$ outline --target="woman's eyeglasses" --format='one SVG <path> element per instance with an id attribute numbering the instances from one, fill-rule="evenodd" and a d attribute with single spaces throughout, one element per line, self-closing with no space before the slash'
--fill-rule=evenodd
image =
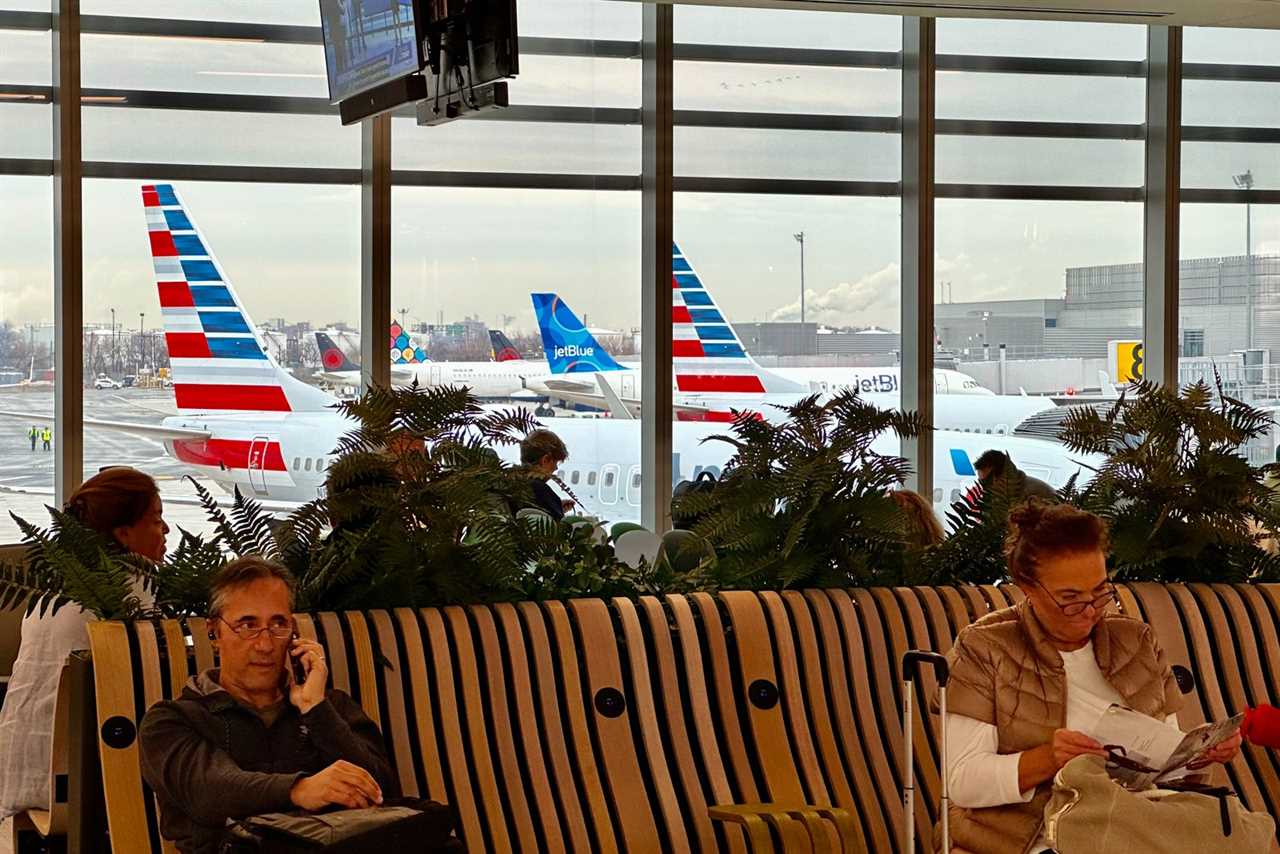
<path id="1" fill-rule="evenodd" d="M 1117 601 L 1116 590 L 1114 586 L 1109 584 L 1103 593 L 1089 600 L 1077 601 L 1066 603 L 1059 602 L 1043 584 L 1037 580 L 1036 582 L 1055 605 L 1062 611 L 1065 616 L 1072 617 L 1083 613 L 1086 608 L 1091 607 L 1096 611 L 1101 611 L 1109 604 Z"/>
<path id="2" fill-rule="evenodd" d="M 262 626 L 241 623 L 233 625 L 219 615 L 218 619 L 227 625 L 241 640 L 250 641 L 257 639 L 264 632 L 268 632 L 273 639 L 282 640 L 293 638 L 294 628 L 291 623 L 274 623 Z"/>

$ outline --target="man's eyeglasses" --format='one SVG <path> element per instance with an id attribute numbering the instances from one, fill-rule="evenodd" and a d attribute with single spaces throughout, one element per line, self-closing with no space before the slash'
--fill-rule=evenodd
<path id="1" fill-rule="evenodd" d="M 218 619 L 229 627 L 241 640 L 250 641 L 257 639 L 264 632 L 268 632 L 273 639 L 284 640 L 292 638 L 294 633 L 294 626 L 290 623 L 274 623 L 263 626 L 258 626 L 244 623 L 232 624 L 219 615 Z"/>
<path id="2" fill-rule="evenodd" d="M 1118 602 L 1114 585 L 1108 584 L 1104 592 L 1089 600 L 1077 601 L 1066 603 L 1059 602 L 1043 584 L 1037 580 L 1036 582 L 1055 605 L 1062 611 L 1065 616 L 1072 617 L 1083 613 L 1086 608 L 1092 606 L 1095 611 L 1102 611 L 1109 603 Z"/>

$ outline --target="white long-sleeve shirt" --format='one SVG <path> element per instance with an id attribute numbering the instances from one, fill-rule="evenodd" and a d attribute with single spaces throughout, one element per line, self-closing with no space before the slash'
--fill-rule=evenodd
<path id="1" fill-rule="evenodd" d="M 1021 753 L 1000 754 L 997 728 L 993 725 L 964 716 L 948 713 L 945 724 L 948 744 L 950 771 L 948 778 L 950 799 L 954 805 L 964 808 L 985 808 L 1028 802 L 1034 797 L 1035 787 L 1023 793 L 1018 786 L 1018 770 Z M 1066 673 L 1066 729 L 1088 733 L 1095 728 L 1101 716 L 1113 703 L 1124 704 L 1124 700 L 1106 680 L 1096 662 L 1092 641 L 1077 651 L 1060 652 Z M 1030 852 L 1046 851 L 1042 837 L 1031 846 Z M 1169 721 L 1177 723 L 1172 715 Z"/>

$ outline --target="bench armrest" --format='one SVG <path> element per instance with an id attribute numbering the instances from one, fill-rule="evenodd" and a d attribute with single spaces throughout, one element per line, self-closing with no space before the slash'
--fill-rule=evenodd
<path id="1" fill-rule="evenodd" d="M 750 840 L 753 851 L 760 854 L 774 850 L 768 827 L 773 827 L 781 838 L 786 851 L 811 851 L 815 854 L 838 854 L 831 849 L 826 822 L 830 822 L 836 831 L 840 846 L 839 854 L 853 854 L 860 850 L 861 836 L 852 817 L 846 810 L 837 807 L 782 803 L 717 805 L 709 807 L 708 814 L 714 820 L 742 825 Z"/>

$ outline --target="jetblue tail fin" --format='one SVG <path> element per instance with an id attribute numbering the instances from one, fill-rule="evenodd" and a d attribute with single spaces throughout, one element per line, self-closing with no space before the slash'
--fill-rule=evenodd
<path id="1" fill-rule="evenodd" d="M 546 357 L 553 374 L 577 373 L 625 370 L 600 344 L 572 311 L 555 293 L 533 293 L 531 297 L 541 333 Z"/>
<path id="2" fill-rule="evenodd" d="M 360 370 L 360 366 L 351 360 L 348 356 L 327 333 L 316 331 L 315 336 L 321 359 L 322 365 L 327 372 L 354 372 Z"/>
<path id="3" fill-rule="evenodd" d="M 391 364 L 396 365 L 419 364 L 429 361 L 426 349 L 414 343 L 409 332 L 398 323 L 393 321 L 390 330 L 390 350 Z"/>
<path id="4" fill-rule="evenodd" d="M 187 212 L 172 184 L 142 185 L 142 198 L 171 367 L 177 409 L 182 412 L 311 411 L 325 409 L 337 402 L 332 396 L 291 376 L 271 356 L 232 285 Z"/>
<path id="5" fill-rule="evenodd" d="M 501 331 L 490 329 L 489 332 L 494 362 L 521 361 L 525 358 L 510 340 L 506 334 Z"/>
<path id="6" fill-rule="evenodd" d="M 789 393 L 808 394 L 809 386 L 782 377 L 762 368 L 747 353 L 739 337 L 722 313 L 679 247 L 673 244 L 672 282 L 673 362 L 676 387 L 680 392 L 742 394 Z"/>

